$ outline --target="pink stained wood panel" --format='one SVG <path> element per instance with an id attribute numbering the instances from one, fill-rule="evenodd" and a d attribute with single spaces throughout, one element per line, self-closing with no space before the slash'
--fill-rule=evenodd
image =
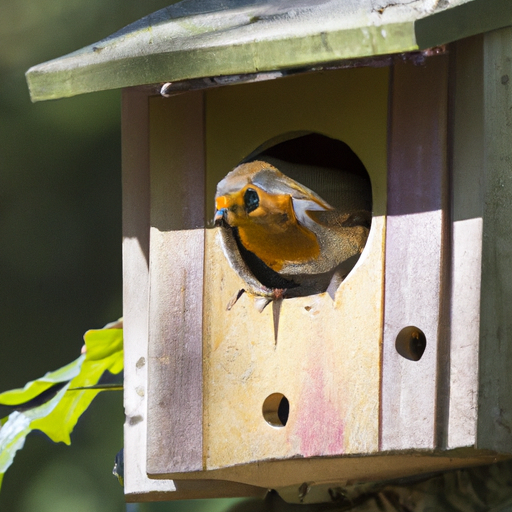
<path id="1" fill-rule="evenodd" d="M 203 96 L 201 92 L 192 92 L 170 98 L 151 98 L 150 103 L 150 142 L 151 194 L 149 333 L 149 352 L 147 472 L 151 475 L 169 471 L 184 472 L 203 469 L 202 382 L 202 308 L 204 249 L 204 185 L 205 181 L 203 112 Z"/>
<path id="2" fill-rule="evenodd" d="M 243 158 L 265 141 L 308 128 L 347 143 L 363 161 L 371 177 L 375 212 L 369 239 L 357 267 L 339 287 L 334 303 L 327 294 L 284 300 L 279 315 L 278 340 L 276 345 L 272 309 L 269 305 L 261 314 L 254 307 L 252 298 L 245 293 L 230 311 L 226 311 L 227 302 L 244 284 L 229 265 L 216 239 L 216 230 L 207 230 L 204 305 L 205 458 L 208 470 L 270 459 L 376 453 L 378 449 L 382 320 L 387 151 L 387 107 L 389 72 L 388 68 L 359 68 L 307 74 L 280 80 L 208 90 L 207 95 L 207 154 L 209 199 L 214 199 L 216 183 Z M 290 402 L 290 415 L 285 428 L 273 428 L 265 420 L 261 410 L 266 399 L 272 393 L 283 393 Z M 313 174 L 319 170 L 309 168 L 307 172 Z M 213 201 L 208 213 L 213 214 Z"/>
<path id="3" fill-rule="evenodd" d="M 448 55 L 427 58 L 420 66 L 409 61 L 396 64 L 393 71 L 390 101 L 390 118 L 388 180 L 388 195 L 385 266 L 384 318 L 380 450 L 431 449 L 435 446 L 440 321 L 444 319 L 442 314 L 443 274 L 445 261 L 447 210 L 447 148 L 448 86 Z M 400 356 L 395 347 L 396 338 L 403 327 L 418 327 L 426 335 L 426 350 L 419 361 L 413 361 Z"/>

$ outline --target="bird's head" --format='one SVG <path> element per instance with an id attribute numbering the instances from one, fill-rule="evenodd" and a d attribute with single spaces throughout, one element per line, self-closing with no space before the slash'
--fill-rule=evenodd
<path id="1" fill-rule="evenodd" d="M 368 230 L 358 222 L 352 223 L 353 215 L 334 208 L 324 201 L 318 194 L 282 173 L 268 162 L 252 161 L 238 166 L 218 183 L 215 199 L 215 224 L 222 228 L 220 232 L 223 251 L 233 269 L 244 279 L 248 291 L 274 301 L 278 291 L 281 297 L 286 289 L 286 297 L 306 295 L 326 291 L 335 275 L 337 285 L 349 270 L 343 266 L 346 260 L 355 263 L 367 238 Z"/>
<path id="2" fill-rule="evenodd" d="M 227 225 L 231 227 L 246 228 L 257 225 L 264 226 L 271 231 L 277 233 L 286 228 L 287 224 L 297 222 L 299 215 L 299 222 L 305 209 L 320 210 L 328 209 L 331 207 L 312 192 L 284 175 L 274 167 L 266 162 L 254 161 L 239 166 L 229 174 L 218 184 L 216 198 L 216 210 L 214 220 L 216 225 Z"/>
<path id="3" fill-rule="evenodd" d="M 296 222 L 291 196 L 287 194 L 272 194 L 251 183 L 237 191 L 216 197 L 216 206 L 215 221 L 217 225 L 223 222 L 231 227 L 244 228 L 257 225 L 265 226 L 268 231 L 279 232 L 284 229 L 287 223 Z"/>

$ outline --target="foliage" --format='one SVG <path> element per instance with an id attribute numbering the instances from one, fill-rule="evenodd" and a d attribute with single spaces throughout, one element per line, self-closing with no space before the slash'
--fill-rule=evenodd
<path id="1" fill-rule="evenodd" d="M 27 435 L 34 430 L 41 431 L 55 442 L 71 443 L 70 435 L 79 418 L 99 392 L 113 387 L 97 385 L 105 372 L 116 375 L 123 371 L 123 339 L 122 320 L 98 330 L 90 330 L 85 333 L 83 354 L 71 363 L 36 380 L 27 383 L 23 388 L 0 393 L 0 404 L 14 411 L 0 419 L 0 486 L 5 472 L 12 463 L 16 452 L 23 447 Z"/>

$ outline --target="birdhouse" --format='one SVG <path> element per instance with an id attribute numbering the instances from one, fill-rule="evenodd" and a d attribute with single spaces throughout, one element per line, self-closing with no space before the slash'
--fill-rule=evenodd
<path id="1" fill-rule="evenodd" d="M 30 69 L 26 76 L 34 101 L 122 87 L 125 373 L 125 490 L 128 501 L 262 495 L 275 488 L 287 502 L 328 502 L 350 485 L 496 462 L 512 455 L 512 235 L 510 211 L 512 203 L 512 3 L 505 0 L 286 1 L 183 1 L 163 9 L 82 50 Z M 348 208 L 370 212 L 363 236 L 338 282 L 286 291 L 282 285 L 265 285 L 272 293 L 263 302 L 226 253 L 247 250 L 241 234 L 230 250 L 213 220 L 230 170 L 257 162 L 285 174 L 288 186 L 306 190 L 318 210 Z M 263 201 L 253 180 L 244 208 L 247 215 Z M 248 253 L 255 255 L 267 241 L 264 235 Z M 303 243 L 294 248 L 299 255 L 307 252 Z M 305 219 L 319 220 L 307 207 Z M 289 244 L 284 234 L 278 250 Z"/>

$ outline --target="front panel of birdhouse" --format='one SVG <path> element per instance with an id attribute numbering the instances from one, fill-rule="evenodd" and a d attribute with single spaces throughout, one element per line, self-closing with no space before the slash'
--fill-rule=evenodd
<path id="1" fill-rule="evenodd" d="M 314 132 L 345 142 L 360 158 L 371 177 L 374 211 L 370 237 L 356 267 L 339 287 L 334 300 L 326 293 L 284 300 L 276 316 L 270 304 L 260 313 L 254 306 L 252 297 L 245 293 L 228 312 L 225 306 L 244 283 L 229 266 L 220 247 L 217 230 L 206 230 L 204 321 L 204 362 L 205 460 L 207 468 L 216 468 L 265 459 L 367 453 L 378 450 L 380 372 L 382 317 L 384 222 L 386 179 L 386 148 L 388 68 L 347 70 L 288 78 L 283 80 L 208 91 L 206 102 L 207 214 L 212 215 L 216 184 L 245 157 L 262 145 L 294 132 Z M 272 404 L 270 398 L 276 394 L 288 403 L 284 418 L 272 420 L 271 415 L 281 405 L 279 400 Z M 308 171 L 313 174 L 321 172 L 313 167 Z"/>
<path id="2" fill-rule="evenodd" d="M 303 75 L 279 80 L 221 88 L 202 93 L 150 100 L 151 130 L 152 216 L 151 247 L 150 348 L 164 373 L 150 373 L 150 414 L 174 423 L 180 401 L 187 410 L 188 421 L 177 421 L 175 433 L 185 443 L 162 439 L 150 417 L 148 444 L 148 471 L 178 472 L 185 470 L 213 469 L 261 460 L 377 452 L 379 447 L 379 407 L 382 333 L 387 150 L 387 116 L 389 68 L 364 68 Z M 272 304 L 258 312 L 250 295 L 246 293 L 227 311 L 228 302 L 245 284 L 229 265 L 221 249 L 218 229 L 199 229 L 213 220 L 216 183 L 259 147 L 310 131 L 346 143 L 359 158 L 370 176 L 373 198 L 373 216 L 368 240 L 359 261 L 337 290 L 334 300 L 326 293 L 283 300 L 277 318 Z M 192 344 L 199 350 L 198 340 L 202 343 L 202 360 L 189 357 Z M 171 397 L 164 397 L 160 382 L 174 382 Z M 288 408 L 284 420 L 276 414 L 284 399 Z M 183 446 L 188 446 L 187 461 L 179 463 Z M 183 349 L 170 349 L 169 336 Z M 161 449 L 173 442 L 177 448 Z M 176 367 L 182 376 L 176 380 Z"/>

